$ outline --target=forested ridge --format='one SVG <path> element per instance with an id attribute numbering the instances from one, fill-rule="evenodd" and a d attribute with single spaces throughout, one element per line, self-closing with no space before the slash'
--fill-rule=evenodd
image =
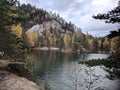
<path id="1" fill-rule="evenodd" d="M 82 33 L 82 30 L 74 25 L 72 22 L 68 22 L 66 21 L 58 14 L 50 12 L 48 12 L 45 10 L 40 8 L 36 8 L 36 7 L 29 4 L 21 4 L 15 0 L 1 0 L 0 5 L 1 3 L 0 10 L 1 14 L 0 15 L 1 18 L 0 19 L 1 23 L 0 24 L 0 48 L 1 56 L 7 56 L 11 58 L 15 58 L 21 55 L 20 53 L 22 53 L 26 50 L 34 48 L 39 48 L 46 47 L 50 48 L 51 47 L 56 47 L 60 49 L 58 50 L 62 50 L 70 52 L 77 52 L 77 50 L 80 50 L 81 52 L 98 51 L 108 51 L 112 50 L 114 51 L 117 47 L 117 43 L 118 38 L 117 37 L 110 39 L 106 37 L 94 37 L 87 32 L 86 34 Z"/>

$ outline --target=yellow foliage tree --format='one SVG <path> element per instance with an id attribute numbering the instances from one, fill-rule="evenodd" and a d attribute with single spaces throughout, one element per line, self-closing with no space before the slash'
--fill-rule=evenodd
<path id="1" fill-rule="evenodd" d="M 100 49 L 102 45 L 102 42 L 100 38 L 98 41 L 98 48 Z"/>
<path id="2" fill-rule="evenodd" d="M 34 47 L 36 42 L 38 41 L 38 35 L 30 31 L 26 31 L 25 33 L 26 35 L 26 39 L 28 40 L 26 40 L 29 47 Z"/>
<path id="3" fill-rule="evenodd" d="M 107 50 L 108 50 L 110 46 L 110 42 L 109 42 L 108 38 L 105 38 L 104 42 L 103 43 L 103 48 Z"/>
<path id="4" fill-rule="evenodd" d="M 18 37 L 22 37 L 22 30 L 23 30 L 21 26 L 21 24 L 17 24 L 19 25 L 14 25 L 11 27 L 13 34 L 14 34 Z"/>
<path id="5" fill-rule="evenodd" d="M 69 48 L 70 42 L 70 36 L 66 34 L 65 34 L 63 39 L 64 41 L 65 48 Z"/>
<path id="6" fill-rule="evenodd" d="M 117 41 L 119 41 L 117 39 L 119 38 L 115 37 L 113 39 L 112 37 L 111 44 L 111 50 L 115 50 L 119 47 L 117 47 L 118 43 Z"/>
<path id="7" fill-rule="evenodd" d="M 23 40 L 22 35 L 23 31 L 22 33 L 23 30 L 21 24 L 20 23 L 16 25 L 12 25 L 11 28 L 12 32 L 16 37 L 17 41 L 17 45 L 16 45 L 19 49 L 23 48 Z"/>
<path id="8" fill-rule="evenodd" d="M 93 48 L 93 43 L 94 45 L 93 39 L 88 39 L 88 43 L 90 47 L 91 51 Z"/>

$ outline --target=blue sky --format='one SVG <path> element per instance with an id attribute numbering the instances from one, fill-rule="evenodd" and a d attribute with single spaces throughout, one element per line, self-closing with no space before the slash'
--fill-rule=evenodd
<path id="1" fill-rule="evenodd" d="M 34 6 L 45 9 L 46 10 L 49 12 L 52 11 L 53 13 L 55 12 L 59 14 L 67 21 L 69 22 L 70 21 L 76 25 L 76 26 L 81 28 L 83 30 L 81 31 L 85 33 L 87 32 L 94 36 L 104 36 L 109 33 L 110 30 L 114 30 L 119 28 L 120 26 L 119 24 L 105 24 L 103 20 L 102 21 L 100 20 L 96 20 L 92 18 L 92 15 L 96 15 L 98 13 L 104 13 L 111 10 L 112 9 L 116 7 L 119 0 L 20 0 L 21 3 L 29 3 Z"/>

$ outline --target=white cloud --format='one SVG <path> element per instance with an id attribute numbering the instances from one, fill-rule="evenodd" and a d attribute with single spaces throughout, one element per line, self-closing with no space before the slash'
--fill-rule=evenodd
<path id="1" fill-rule="evenodd" d="M 92 5 L 99 6 L 107 6 L 105 5 L 110 3 L 110 0 L 92 0 Z"/>
<path id="2" fill-rule="evenodd" d="M 85 1 L 83 0 L 78 0 L 78 2 L 82 3 L 83 2 Z"/>

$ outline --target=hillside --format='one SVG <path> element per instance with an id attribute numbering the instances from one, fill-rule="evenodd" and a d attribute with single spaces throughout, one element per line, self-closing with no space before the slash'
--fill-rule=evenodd
<path id="1" fill-rule="evenodd" d="M 19 16 L 20 14 L 21 18 L 24 18 L 24 21 L 21 22 L 24 27 L 26 30 L 30 28 L 34 25 L 38 24 L 42 24 L 46 21 L 47 22 L 53 21 L 53 20 L 60 24 L 62 29 L 66 29 L 72 31 L 76 28 L 76 26 L 70 22 L 69 23 L 65 21 L 62 17 L 59 16 L 59 14 L 53 13 L 52 12 L 48 13 L 47 11 L 43 9 L 37 8 L 35 6 L 31 6 L 30 4 L 25 5 L 24 3 L 22 6 L 21 4 L 18 8 L 19 12 Z M 26 24 L 27 22 L 27 26 Z"/>
<path id="2" fill-rule="evenodd" d="M 55 13 L 49 12 L 46 11 L 46 10 L 39 8 L 34 7 L 36 6 L 32 6 L 29 4 L 22 4 L 24 5 L 19 5 L 18 8 L 20 17 L 25 20 L 23 20 L 21 21 L 21 25 L 23 29 L 24 34 L 25 33 L 24 37 L 24 41 L 26 41 L 28 49 L 29 48 L 36 48 L 49 47 L 47 48 L 53 47 L 57 47 L 61 50 L 63 49 L 65 50 L 70 49 L 70 51 L 74 51 L 76 52 L 77 50 L 86 51 L 91 51 L 106 50 L 106 51 L 110 50 L 110 43 L 109 39 L 105 38 L 97 38 L 93 37 L 87 33 L 86 35 L 82 33 L 82 30 L 74 25 L 73 23 L 65 21 L 60 15 Z"/>
<path id="3" fill-rule="evenodd" d="M 25 32 L 27 40 L 27 46 L 30 47 L 44 47 L 42 46 L 50 47 L 54 46 L 52 47 L 67 48 L 73 47 L 74 44 L 78 44 L 79 43 L 77 42 L 82 42 L 81 43 L 81 45 L 85 45 L 86 41 L 85 35 L 81 32 L 81 29 L 76 27 L 75 25 L 70 22 L 69 23 L 64 20 L 59 14 L 54 13 L 54 14 L 50 12 L 49 14 L 46 10 L 35 8 L 37 7 L 32 6 L 29 4 L 25 5 L 24 3 L 23 5 L 19 6 L 19 13 L 22 18 L 24 17 L 25 21 L 23 21 L 21 22 L 23 29 Z M 79 38 L 80 37 L 81 37 L 81 41 L 80 41 L 80 40 L 76 42 L 75 39 Z M 31 36 L 34 38 L 34 40 L 32 39 L 31 41 Z M 78 45 L 76 46 L 79 47 Z M 31 35 L 30 37 L 30 33 Z M 77 33 L 78 32 L 80 33 Z M 82 40 L 83 39 L 85 40 Z"/>

